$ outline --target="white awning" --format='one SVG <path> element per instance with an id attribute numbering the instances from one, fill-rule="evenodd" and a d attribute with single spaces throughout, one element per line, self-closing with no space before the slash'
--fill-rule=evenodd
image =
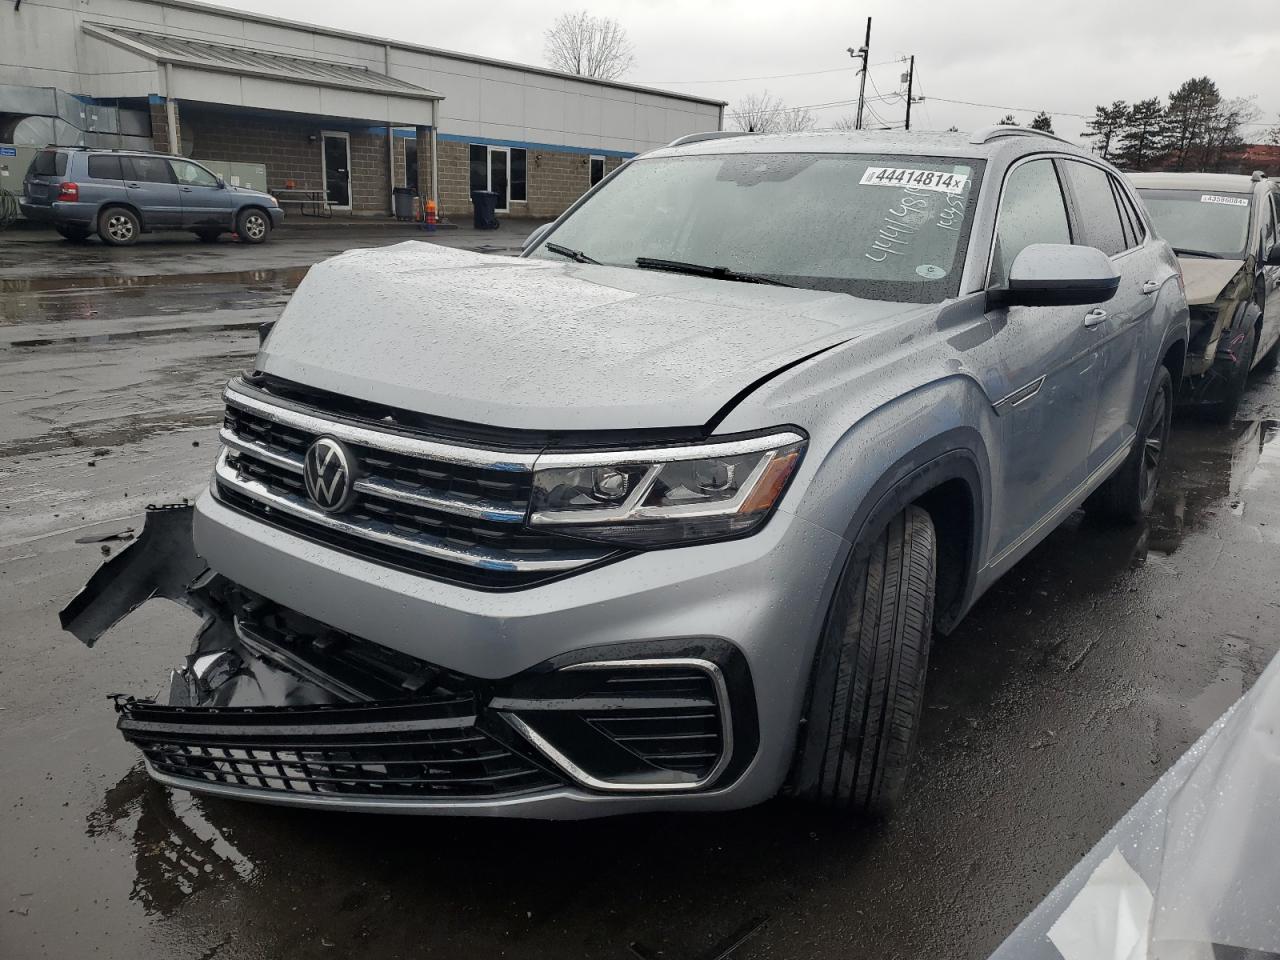
<path id="1" fill-rule="evenodd" d="M 171 65 L 168 75 L 175 89 L 159 91 L 172 98 L 382 122 L 429 124 L 432 102 L 443 98 L 436 92 L 365 67 L 123 27 L 116 25 L 84 23 L 84 33 L 153 60 L 158 65 Z M 298 87 L 311 88 L 311 94 L 303 94 Z"/>

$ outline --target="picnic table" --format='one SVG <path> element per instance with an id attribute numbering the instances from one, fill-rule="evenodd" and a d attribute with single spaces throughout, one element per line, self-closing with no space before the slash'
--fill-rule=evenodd
<path id="1" fill-rule="evenodd" d="M 332 207 L 323 190 L 315 189 L 285 187 L 272 190 L 272 194 L 282 206 L 287 203 L 299 204 L 300 215 L 327 218 L 332 218 Z"/>

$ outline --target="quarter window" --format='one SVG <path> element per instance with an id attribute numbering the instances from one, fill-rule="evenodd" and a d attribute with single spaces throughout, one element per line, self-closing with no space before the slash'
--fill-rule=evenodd
<path id="1" fill-rule="evenodd" d="M 1071 244 L 1071 234 L 1061 187 L 1052 160 L 1045 159 L 1028 162 L 1014 169 L 1006 181 L 999 216 L 991 270 L 991 286 L 1007 287 L 1010 268 L 1019 253 L 1028 246 L 1037 243 Z"/>
<path id="2" fill-rule="evenodd" d="M 1113 257 L 1127 249 L 1125 234 L 1108 174 L 1098 166 L 1074 161 L 1063 161 L 1065 176 L 1076 203 L 1079 231 L 1080 235 L 1074 240 L 1078 244 L 1094 247 Z"/>

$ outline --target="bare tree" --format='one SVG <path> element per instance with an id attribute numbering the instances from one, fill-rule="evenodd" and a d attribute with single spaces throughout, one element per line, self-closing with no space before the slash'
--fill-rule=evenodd
<path id="1" fill-rule="evenodd" d="M 1015 126 L 1019 125 L 1017 121 L 1012 114 L 1006 114 L 998 123 L 997 125 L 1004 125 Z"/>
<path id="2" fill-rule="evenodd" d="M 848 132 L 856 130 L 856 117 L 852 115 L 845 115 L 838 118 L 832 122 L 831 129 L 842 132 Z"/>
<path id="3" fill-rule="evenodd" d="M 602 80 L 615 80 L 635 65 L 634 51 L 625 30 L 617 20 L 607 17 L 597 17 L 583 10 L 573 13 L 562 14 L 545 33 L 544 55 L 550 67 L 564 72 Z"/>
<path id="4" fill-rule="evenodd" d="M 804 132 L 814 129 L 816 125 L 816 120 L 807 108 L 801 107 L 785 109 L 778 120 L 778 128 L 780 132 Z"/>
<path id="5" fill-rule="evenodd" d="M 789 110 L 780 98 L 774 97 L 766 90 L 759 93 L 748 94 L 730 108 L 730 120 L 737 129 L 749 132 L 764 133 L 772 133 L 781 129 L 781 116 Z"/>

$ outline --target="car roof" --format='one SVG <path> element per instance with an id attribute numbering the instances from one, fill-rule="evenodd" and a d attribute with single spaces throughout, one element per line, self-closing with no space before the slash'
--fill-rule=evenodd
<path id="1" fill-rule="evenodd" d="M 1194 172 L 1144 172 L 1125 175 L 1136 188 L 1175 190 L 1230 192 L 1237 193 L 1252 193 L 1258 181 L 1253 180 L 1250 175 Z"/>
<path id="2" fill-rule="evenodd" d="M 1072 143 L 1052 135 L 1019 127 L 1003 126 L 982 129 L 974 133 L 883 131 L 835 131 L 770 134 L 735 133 L 703 134 L 677 140 L 672 145 L 649 152 L 646 157 L 748 153 L 812 153 L 899 154 L 977 159 L 1012 158 L 1025 154 L 1049 150 L 1085 157 L 1091 156 Z"/>

